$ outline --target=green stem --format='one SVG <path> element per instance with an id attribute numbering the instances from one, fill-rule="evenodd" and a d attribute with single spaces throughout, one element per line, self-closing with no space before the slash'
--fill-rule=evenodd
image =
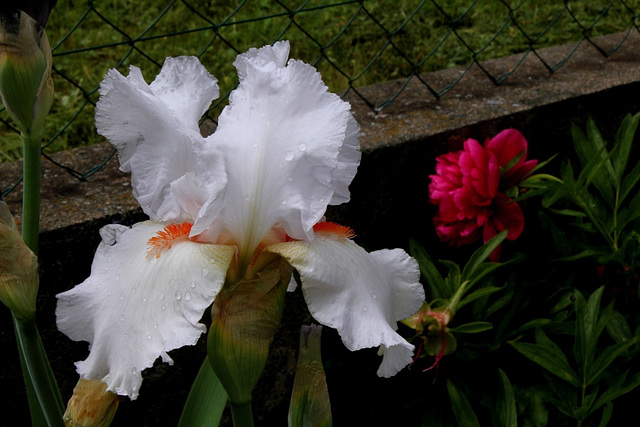
<path id="1" fill-rule="evenodd" d="M 23 173 L 24 177 L 23 192 L 22 235 L 26 245 L 37 255 L 38 251 L 39 223 L 40 208 L 41 154 L 41 143 L 42 135 L 33 136 L 23 133 Z"/>
<path id="2" fill-rule="evenodd" d="M 18 344 L 18 348 L 23 366 L 23 373 L 26 381 L 30 382 L 37 398 L 37 402 L 30 402 L 30 407 L 38 403 L 48 426 L 64 426 L 63 418 L 64 408 L 61 396 L 54 378 L 36 326 L 35 319 L 18 319 L 14 317 L 14 327 Z"/>
<path id="3" fill-rule="evenodd" d="M 253 417 L 252 412 L 251 403 L 250 401 L 242 404 L 235 404 L 231 401 L 230 404 L 231 410 L 234 427 L 253 427 Z"/>

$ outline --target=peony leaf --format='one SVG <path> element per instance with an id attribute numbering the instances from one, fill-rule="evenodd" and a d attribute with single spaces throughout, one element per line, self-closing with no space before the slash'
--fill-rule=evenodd
<path id="1" fill-rule="evenodd" d="M 627 164 L 635 133 L 640 119 L 640 113 L 633 116 L 627 114 L 620 127 L 616 136 L 616 143 L 612 150 L 612 158 L 613 168 L 617 178 L 618 183 L 622 182 L 625 169 L 626 169 Z"/>
<path id="2" fill-rule="evenodd" d="M 455 333 L 477 333 L 492 329 L 493 325 L 489 322 L 481 321 L 475 321 L 477 322 L 472 322 L 461 325 L 455 328 L 449 328 L 449 331 Z"/>
<path id="3" fill-rule="evenodd" d="M 442 277 L 425 248 L 416 241 L 412 239 L 410 241 L 410 253 L 418 262 L 420 270 L 432 292 L 432 298 L 430 299 L 445 298 L 449 296 L 445 281 Z"/>
<path id="4" fill-rule="evenodd" d="M 526 343 L 515 341 L 509 342 L 516 350 L 532 361 L 536 363 L 556 376 L 564 380 L 577 387 L 580 387 L 580 382 L 577 376 L 560 347 L 548 338 L 539 327 L 536 331 L 536 344 Z"/>
<path id="5" fill-rule="evenodd" d="M 487 259 L 492 252 L 502 243 L 508 234 L 508 230 L 504 230 L 492 238 L 485 244 L 473 253 L 462 271 L 462 281 L 469 280 L 473 282 L 477 281 L 476 273 L 481 266 Z M 484 271 L 482 275 L 486 275 L 490 271 Z M 498 267 L 500 264 L 496 264 Z"/>
<path id="6" fill-rule="evenodd" d="M 517 412 L 515 396 L 512 386 L 506 374 L 502 369 L 498 369 L 500 380 L 500 386 L 497 403 L 498 416 L 500 421 L 499 425 L 507 427 L 517 427 Z"/>
<path id="7" fill-rule="evenodd" d="M 464 395 L 450 380 L 447 380 L 447 388 L 453 410 L 458 426 L 463 427 L 479 427 L 480 425 L 476 415 L 473 410 L 470 403 Z"/>
<path id="8" fill-rule="evenodd" d="M 597 383 L 605 370 L 615 359 L 626 351 L 630 347 L 636 344 L 640 339 L 640 337 L 636 337 L 621 343 L 615 344 L 606 348 L 589 368 L 586 384 L 588 385 Z"/>

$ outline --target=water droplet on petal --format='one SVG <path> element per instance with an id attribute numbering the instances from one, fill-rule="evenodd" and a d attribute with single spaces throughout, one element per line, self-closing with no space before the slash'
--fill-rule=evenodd
<path id="1" fill-rule="evenodd" d="M 123 300 L 124 302 L 125 296 L 124 292 L 120 294 L 119 298 L 122 302 Z"/>
<path id="2" fill-rule="evenodd" d="M 135 367 L 133 367 L 131 371 L 132 374 L 135 375 L 138 373 L 137 368 Z"/>
<path id="3" fill-rule="evenodd" d="M 363 312 L 367 312 L 368 311 L 368 307 L 365 306 L 362 308 Z"/>
<path id="4" fill-rule="evenodd" d="M 134 294 L 136 292 L 136 288 L 134 286 L 131 290 L 131 294 Z"/>
<path id="5" fill-rule="evenodd" d="M 293 152 L 289 151 L 288 150 L 285 154 L 285 157 L 284 157 L 286 161 L 292 161 L 294 157 L 294 156 Z"/>
<path id="6" fill-rule="evenodd" d="M 287 201 L 284 197 L 281 201 L 282 206 L 283 205 L 286 205 L 287 203 Z"/>
<path id="7" fill-rule="evenodd" d="M 115 278 L 116 281 L 119 281 L 120 277 L 120 276 L 118 273 Z"/>
<path id="8" fill-rule="evenodd" d="M 157 329 L 158 328 L 158 324 L 156 322 L 153 326 L 154 329 Z"/>
<path id="9" fill-rule="evenodd" d="M 123 321 L 124 323 L 125 317 L 122 313 L 119 317 L 119 319 L 122 323 Z"/>
<path id="10" fill-rule="evenodd" d="M 374 300 L 378 299 L 377 298 L 377 295 L 374 293 L 371 294 L 371 295 Z"/>
<path id="11" fill-rule="evenodd" d="M 165 298 L 165 294 L 163 291 L 160 295 L 160 298 L 158 299 L 163 300 Z"/>
<path id="12" fill-rule="evenodd" d="M 202 276 L 204 277 L 208 277 L 209 273 L 209 270 L 206 268 L 202 268 L 201 273 Z"/>
<path id="13" fill-rule="evenodd" d="M 173 279 L 172 278 L 169 282 L 169 286 L 172 287 L 175 285 L 175 280 Z"/>
<path id="14" fill-rule="evenodd" d="M 164 303 L 161 308 L 163 310 L 167 309 L 166 308 L 166 306 Z"/>
<path id="15" fill-rule="evenodd" d="M 194 289 L 196 288 L 196 284 L 195 281 L 192 281 L 190 285 L 191 288 Z"/>
<path id="16" fill-rule="evenodd" d="M 151 335 L 147 335 L 146 339 L 147 337 L 147 340 L 149 340 L 151 339 Z"/>
<path id="17" fill-rule="evenodd" d="M 307 145 L 304 143 L 300 143 L 298 146 L 298 147 L 301 152 L 305 152 L 307 149 Z"/>
<path id="18" fill-rule="evenodd" d="M 190 301 L 191 299 L 191 293 L 187 291 L 186 293 L 185 291 L 184 297 L 185 301 Z"/>
<path id="19" fill-rule="evenodd" d="M 180 301 L 182 298 L 182 292 L 180 291 L 176 291 L 175 295 L 175 299 L 178 301 Z"/>

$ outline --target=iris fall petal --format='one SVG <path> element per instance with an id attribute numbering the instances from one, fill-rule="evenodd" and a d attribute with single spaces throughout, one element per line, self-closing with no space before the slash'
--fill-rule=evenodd
<path id="1" fill-rule="evenodd" d="M 352 241 L 332 234 L 317 232 L 314 240 L 310 242 L 299 241 L 276 244 L 265 249 L 285 257 L 299 273 L 306 302 L 313 317 L 322 324 L 337 329 L 345 346 L 351 350 L 382 346 L 385 359 L 378 373 L 382 376 L 392 376 L 411 361 L 411 354 L 414 347 L 396 332 L 398 321 L 407 317 L 417 311 L 424 300 L 424 290 L 419 281 L 419 271 L 417 262 L 400 249 L 384 250 L 368 253 Z"/>
<path id="2" fill-rule="evenodd" d="M 107 385 L 109 390 L 136 399 L 142 380 L 141 371 L 151 366 L 159 356 L 166 362 L 172 362 L 166 352 L 185 345 L 194 345 L 206 327 L 199 322 L 204 310 L 211 304 L 222 285 L 234 252 L 233 247 L 191 242 L 185 238 L 175 242 L 157 256 L 149 255 L 147 242 L 165 227 L 161 224 L 147 221 L 128 229 L 122 226 L 106 226 L 101 234 L 106 238 L 97 249 L 89 279 L 71 290 L 58 295 L 57 318 L 58 328 L 74 340 L 89 341 L 91 350 L 88 359 L 75 363 L 82 378 L 103 380 Z"/>

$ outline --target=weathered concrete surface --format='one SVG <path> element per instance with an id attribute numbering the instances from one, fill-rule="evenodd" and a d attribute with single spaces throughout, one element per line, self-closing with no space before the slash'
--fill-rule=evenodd
<path id="1" fill-rule="evenodd" d="M 364 155 L 359 172 L 351 187 L 352 199 L 349 204 L 329 209 L 328 217 L 355 228 L 358 242 L 371 248 L 406 246 L 412 236 L 428 246 L 435 239 L 431 220 L 434 210 L 427 202 L 428 175 L 433 169 L 435 155 L 450 149 L 457 149 L 468 136 L 482 140 L 507 127 L 514 127 L 523 131 L 530 144 L 530 157 L 547 158 L 558 152 L 566 155 L 571 152 L 570 125 L 573 121 L 584 125 L 587 115 L 592 115 L 605 135 L 612 135 L 624 114 L 640 110 L 640 37 L 634 34 L 618 53 L 606 60 L 585 42 L 564 67 L 551 75 L 532 54 L 505 83 L 497 87 L 476 67 L 446 96 L 438 101 L 415 78 L 392 105 L 376 115 L 353 92 L 347 96 L 361 125 L 361 138 Z M 145 218 L 131 195 L 128 175 L 120 173 L 115 158 L 86 182 L 81 182 L 44 160 L 41 247 L 41 281 L 39 326 L 65 399 L 69 397 L 76 379 L 72 362 L 86 357 L 86 343 L 72 343 L 55 329 L 55 294 L 68 289 L 87 277 L 94 250 L 98 243 L 98 228 L 109 222 L 133 223 Z M 392 407 L 406 398 L 407 381 L 414 379 L 404 373 L 390 380 L 377 379 L 374 374 L 379 361 L 373 350 L 352 354 L 343 349 L 334 331 L 325 329 L 324 350 L 328 363 L 328 380 L 337 424 L 346 424 L 356 413 L 360 424 L 369 422 L 381 423 L 393 419 L 396 426 L 402 424 Z M 160 364 L 147 371 L 140 398 L 135 402 L 123 401 L 114 425 L 173 425 L 205 353 L 202 341 L 195 347 L 172 352 L 175 366 Z M 256 393 L 255 409 L 260 415 L 258 424 L 282 425 L 285 419 L 296 354 L 299 324 L 310 321 L 300 293 L 289 294 L 283 328 L 274 345 L 273 355 Z M 9 313 L 0 309 L 0 406 L 28 416 Z M 111 148 L 106 143 L 54 155 L 55 160 L 78 170 L 89 169 L 110 155 Z M 386 99 L 402 85 L 403 80 L 357 89 L 376 105 Z M 438 90 L 457 79 L 460 71 L 453 69 L 423 75 L 423 79 Z M 518 56 L 482 64 L 497 76 L 511 69 L 520 60 Z M 0 165 L 0 180 L 3 187 L 20 176 L 20 164 Z M 545 49 L 540 55 L 553 64 L 562 59 L 573 46 Z M 20 218 L 21 186 L 6 198 L 13 212 Z M 616 36 L 597 40 L 605 47 L 617 44 Z M 371 408 L 389 408 L 381 413 Z"/>

